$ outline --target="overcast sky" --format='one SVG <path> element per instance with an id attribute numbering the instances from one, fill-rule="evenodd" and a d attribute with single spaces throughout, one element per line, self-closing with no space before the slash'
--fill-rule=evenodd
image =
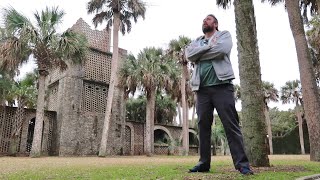
<path id="1" fill-rule="evenodd" d="M 233 6 L 226 10 L 217 7 L 214 0 L 200 0 L 196 1 L 182 0 L 147 0 L 147 10 L 145 20 L 139 19 L 138 24 L 134 24 L 130 33 L 120 37 L 119 42 L 119 46 L 135 54 L 139 53 L 143 48 L 151 46 L 166 48 L 170 39 L 176 39 L 181 35 L 194 39 L 202 34 L 201 27 L 202 21 L 207 14 L 213 14 L 219 19 L 219 30 L 228 30 L 232 34 L 234 45 L 231 55 L 231 59 L 236 76 L 234 83 L 239 84 L 239 77 L 236 41 L 236 31 Z M 262 76 L 262 80 L 273 82 L 278 89 L 285 84 L 286 81 L 299 79 L 298 65 L 294 42 L 290 28 L 287 14 L 282 4 L 277 6 L 272 7 L 267 3 L 262 4 L 259 0 L 254 2 L 257 27 L 258 42 L 260 55 L 260 60 Z M 87 0 L 79 0 L 75 1 L 65 0 L 1 0 L 0 8 L 3 8 L 11 6 L 28 17 L 33 20 L 32 12 L 43 10 L 46 6 L 58 6 L 65 11 L 66 14 L 59 30 L 63 31 L 70 27 L 81 17 L 90 25 L 94 28 L 91 22 L 93 15 L 88 15 L 86 10 Z M 30 64 L 21 69 L 22 74 L 36 66 Z M 271 107 L 277 106 L 281 109 L 286 109 L 294 106 L 284 106 L 280 104 L 270 104 Z M 101 29 L 105 27 L 101 26 L 96 29 Z M 237 108 L 241 107 L 238 103 Z M 1 23 L 3 18 L 0 17 Z"/>

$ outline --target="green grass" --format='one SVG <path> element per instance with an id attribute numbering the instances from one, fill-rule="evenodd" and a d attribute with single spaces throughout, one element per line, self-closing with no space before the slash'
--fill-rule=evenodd
<path id="1" fill-rule="evenodd" d="M 268 179 L 281 180 L 286 180 L 295 179 L 299 177 L 320 173 L 320 163 L 316 162 L 310 162 L 308 156 L 270 156 L 271 168 L 253 168 L 256 174 L 252 176 L 243 176 L 233 169 L 230 157 L 213 157 L 211 173 L 187 173 L 187 170 L 195 164 L 198 158 L 194 156 L 189 157 L 169 156 L 157 156 L 153 157 L 137 156 L 133 157 L 109 157 L 105 158 L 89 157 L 80 157 L 74 158 L 56 157 L 34 158 L 18 158 L 6 157 L 0 158 L 0 179 L 15 179 L 19 180 L 24 179 L 53 179 L 60 180 L 79 179 L 116 179 L 226 179 L 259 179 L 264 180 Z"/>

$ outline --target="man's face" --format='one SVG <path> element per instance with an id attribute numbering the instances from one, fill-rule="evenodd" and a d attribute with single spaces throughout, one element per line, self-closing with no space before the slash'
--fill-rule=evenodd
<path id="1" fill-rule="evenodd" d="M 202 27 L 203 33 L 206 33 L 214 31 L 217 27 L 218 26 L 215 20 L 212 16 L 207 16 L 203 21 Z"/>

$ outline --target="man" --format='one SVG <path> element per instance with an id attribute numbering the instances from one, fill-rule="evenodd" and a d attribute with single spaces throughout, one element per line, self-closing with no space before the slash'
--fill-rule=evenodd
<path id="1" fill-rule="evenodd" d="M 238 114 L 235 108 L 234 89 L 232 82 L 234 75 L 230 60 L 230 54 L 232 46 L 232 41 L 230 33 L 227 31 L 218 31 L 218 20 L 214 15 L 210 14 L 203 21 L 202 29 L 204 34 L 205 35 L 198 38 L 189 45 L 186 49 L 186 58 L 194 64 L 194 70 L 192 74 L 191 83 L 192 90 L 197 92 L 197 104 L 196 106 L 198 118 L 200 145 L 200 158 L 198 163 L 196 166 L 189 170 L 189 172 L 206 172 L 210 171 L 211 155 L 211 128 L 213 120 L 213 111 L 216 109 L 224 127 L 235 168 L 245 175 L 253 174 L 249 167 L 249 163 L 244 148 L 242 134 L 240 130 Z"/>

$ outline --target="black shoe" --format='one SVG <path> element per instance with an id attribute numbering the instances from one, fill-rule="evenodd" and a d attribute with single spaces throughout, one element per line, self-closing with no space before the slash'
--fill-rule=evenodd
<path id="1" fill-rule="evenodd" d="M 254 174 L 252 170 L 248 167 L 241 167 L 239 170 L 240 173 L 244 175 L 253 175 Z"/>
<path id="2" fill-rule="evenodd" d="M 209 172 L 210 170 L 210 168 L 203 168 L 197 165 L 198 166 L 195 166 L 191 169 L 189 169 L 189 173 L 200 172 Z"/>

